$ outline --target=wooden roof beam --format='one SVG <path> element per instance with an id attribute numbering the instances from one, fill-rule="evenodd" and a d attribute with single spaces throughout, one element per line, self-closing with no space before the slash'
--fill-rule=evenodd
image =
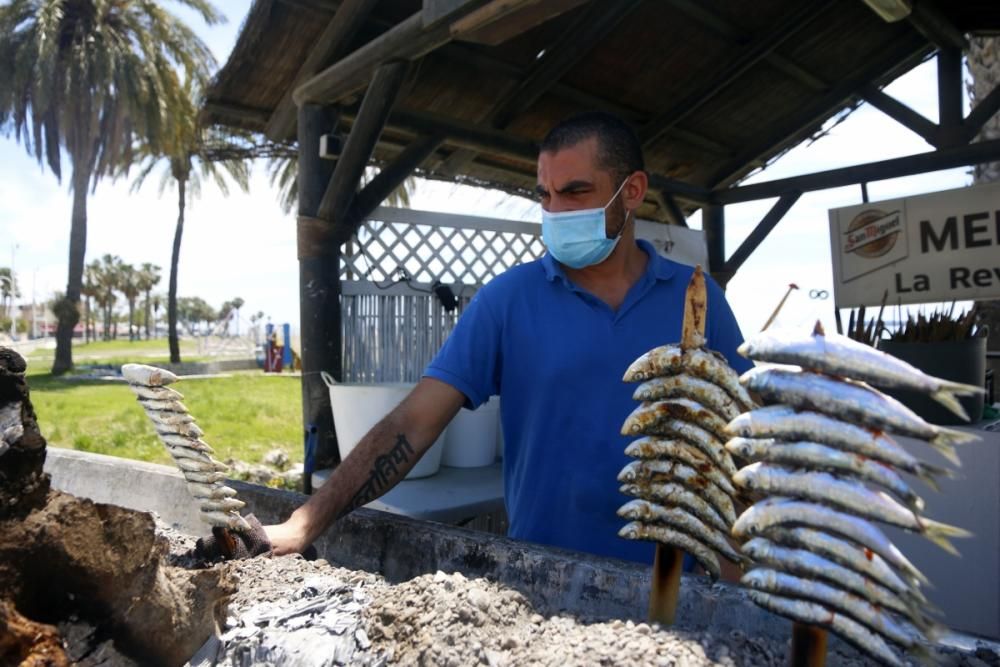
<path id="1" fill-rule="evenodd" d="M 708 9 L 702 3 L 691 0 L 667 0 L 678 10 L 703 26 L 730 40 L 741 44 L 749 42 L 753 39 L 739 28 Z M 776 52 L 766 54 L 763 60 L 776 69 L 797 80 L 801 83 L 815 90 L 820 91 L 828 89 L 830 84 L 791 60 Z"/>
<path id="2" fill-rule="evenodd" d="M 640 4 L 640 0 L 621 0 L 611 3 L 593 3 L 582 12 L 566 30 L 562 39 L 545 49 L 544 53 L 515 88 L 496 104 L 488 115 L 488 122 L 493 128 L 502 129 L 533 104 L 603 39 L 633 10 Z M 456 174 L 475 158 L 475 153 L 467 150 L 458 150 L 441 166 L 444 173 Z"/>
<path id="3" fill-rule="evenodd" d="M 401 89 L 408 67 L 408 62 L 393 62 L 381 66 L 377 69 L 363 100 L 356 119 L 346 140 L 342 151 L 318 209 L 317 217 L 330 221 L 336 226 L 343 226 L 345 214 L 351 204 L 358 183 L 370 159 L 394 103 Z"/>
<path id="4" fill-rule="evenodd" d="M 723 276 L 726 283 L 732 278 L 742 265 L 765 239 L 803 194 L 799 191 L 791 191 L 781 196 L 753 230 L 724 264 L 719 273 Z"/>
<path id="5" fill-rule="evenodd" d="M 271 139 L 277 141 L 285 139 L 292 133 L 296 119 L 296 106 L 292 97 L 294 87 L 323 67 L 336 60 L 346 53 L 351 39 L 364 24 L 378 0 L 344 0 L 339 6 L 302 64 L 292 83 L 268 121 L 265 133 Z"/>
<path id="6" fill-rule="evenodd" d="M 413 60 L 437 48 L 451 39 L 448 24 L 425 26 L 422 13 L 418 11 L 383 34 L 313 76 L 295 88 L 292 97 L 297 105 L 311 102 L 323 104 L 334 104 L 363 89 L 379 66 L 390 61 Z"/>
<path id="7" fill-rule="evenodd" d="M 883 92 L 873 85 L 868 85 L 862 91 L 862 96 L 870 104 L 915 133 L 933 146 L 937 146 L 939 126 L 905 104 Z"/>
<path id="8" fill-rule="evenodd" d="M 747 45 L 740 57 L 730 63 L 716 79 L 710 80 L 699 90 L 656 117 L 640 130 L 640 139 L 645 147 L 656 142 L 664 132 L 695 112 L 762 59 L 821 15 L 823 10 L 834 3 L 834 0 L 817 0 L 819 1 L 797 3 L 794 10 L 790 11 L 770 30 Z"/>
<path id="9" fill-rule="evenodd" d="M 269 114 L 267 110 L 249 107 L 233 103 L 219 102 L 208 102 L 203 105 L 202 109 L 202 113 L 213 114 L 249 123 L 260 128 L 267 121 Z"/>
<path id="10" fill-rule="evenodd" d="M 775 154 L 781 146 L 794 145 L 810 134 L 817 125 L 844 106 L 845 102 L 861 94 L 865 87 L 875 83 L 895 66 L 895 71 L 908 70 L 932 50 L 927 42 L 916 33 L 890 40 L 884 49 L 804 110 L 790 121 L 779 126 L 759 143 L 749 148 L 717 171 L 708 181 L 712 188 L 719 188 L 741 175 L 749 165 L 762 162 L 762 156 Z"/>
<path id="11" fill-rule="evenodd" d="M 913 8 L 906 20 L 919 32 L 940 49 L 957 49 L 964 52 L 970 47 L 962 31 L 955 26 L 938 8 L 934 3 L 927 0 L 922 0 L 914 4 Z"/>

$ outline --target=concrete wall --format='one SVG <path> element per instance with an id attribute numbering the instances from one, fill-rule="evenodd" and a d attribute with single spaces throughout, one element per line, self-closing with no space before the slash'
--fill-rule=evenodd
<path id="1" fill-rule="evenodd" d="M 340 521 L 315 543 L 321 557 L 337 565 L 379 573 L 395 583 L 439 570 L 495 580 L 522 592 L 542 614 L 565 612 L 590 620 L 625 619 L 644 620 L 647 611 L 651 567 L 555 549 L 437 523 L 416 520 L 361 508 Z M 46 469 L 52 476 L 54 487 L 76 495 L 145 511 L 156 511 L 163 520 L 197 536 L 208 532 L 200 522 L 180 476 L 173 468 L 72 451 L 50 448 Z M 676 627 L 682 630 L 724 632 L 735 631 L 782 640 L 790 637 L 790 623 L 753 605 L 738 587 L 722 583 L 712 585 L 706 577 L 684 575 Z M 303 495 L 232 481 L 231 485 L 265 525 L 283 520 L 306 499 Z M 962 635 L 948 635 L 947 643 L 975 650 L 978 640 Z M 964 664 L 953 651 L 943 658 L 943 664 Z M 995 643 L 978 642 L 997 652 Z"/>

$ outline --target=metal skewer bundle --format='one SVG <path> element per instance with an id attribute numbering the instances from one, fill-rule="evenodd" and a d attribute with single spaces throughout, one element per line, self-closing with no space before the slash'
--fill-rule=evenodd
<path id="1" fill-rule="evenodd" d="M 915 656 L 926 654 L 925 644 L 939 629 L 934 612 L 919 588 L 928 581 L 871 521 L 877 521 L 920 533 L 957 556 L 949 538 L 970 536 L 967 531 L 923 517 L 924 502 L 899 473 L 915 475 L 936 490 L 936 478 L 951 472 L 927 464 L 907 452 L 886 433 L 895 433 L 922 439 L 957 465 L 954 444 L 976 439 L 971 435 L 929 424 L 901 404 L 870 385 L 920 390 L 967 419 L 955 396 L 980 390 L 930 377 L 906 363 L 846 337 L 825 334 L 818 322 L 811 336 L 784 337 L 762 334 L 740 347 L 740 353 L 754 361 L 798 365 L 758 367 L 741 376 L 741 383 L 770 405 L 736 417 L 725 429 L 734 437 L 725 444 L 729 452 L 753 462 L 736 473 L 732 482 L 743 491 L 766 496 L 738 517 L 732 535 L 744 541 L 741 550 L 758 564 L 742 578 L 756 604 L 796 621 L 792 650 L 792 664 L 822 665 L 825 657 L 825 632 L 827 628 L 886 665 L 904 664 L 892 644 Z"/>
<path id="2" fill-rule="evenodd" d="M 185 478 L 189 492 L 199 505 L 201 519 L 216 529 L 221 529 L 223 537 L 229 537 L 225 530 L 250 531 L 251 527 L 239 512 L 246 504 L 236 498 L 236 491 L 224 484 L 227 465 L 212 458 L 214 450 L 200 438 L 204 434 L 182 402 L 183 395 L 166 386 L 177 381 L 177 376 L 166 370 L 139 364 L 122 365 L 122 374 L 153 424 L 159 438 L 167 449 Z"/>
<path id="3" fill-rule="evenodd" d="M 684 551 L 691 554 L 714 579 L 721 575 L 716 552 L 737 564 L 745 560 L 726 540 L 736 516 L 733 501 L 736 491 L 730 479 L 737 469 L 723 445 L 725 424 L 744 410 L 752 409 L 754 404 L 723 357 L 704 348 L 707 298 L 704 275 L 698 266 L 687 288 L 681 343 L 656 348 L 638 358 L 625 372 L 625 382 L 642 382 L 632 396 L 643 403 L 628 416 L 622 429 L 622 435 L 642 435 L 625 449 L 626 454 L 637 459 L 626 466 L 618 476 L 621 493 L 637 498 L 619 508 L 618 515 L 630 522 L 619 531 L 621 538 L 657 541 L 649 619 L 665 624 L 673 623 Z"/>

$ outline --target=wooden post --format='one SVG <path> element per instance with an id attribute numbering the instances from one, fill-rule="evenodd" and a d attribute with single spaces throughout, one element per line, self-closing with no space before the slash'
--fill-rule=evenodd
<path id="1" fill-rule="evenodd" d="M 680 582 L 684 558 L 684 552 L 677 548 L 657 543 L 653 568 L 648 617 L 650 622 L 655 622 L 667 627 L 674 623 L 679 596 Z"/>
<path id="2" fill-rule="evenodd" d="M 339 246 L 333 241 L 333 224 L 316 218 L 320 204 L 336 163 L 319 157 L 319 137 L 336 129 L 338 114 L 334 109 L 308 103 L 298 109 L 298 214 L 298 250 L 300 285 L 300 338 L 301 344 L 303 427 L 308 430 L 310 423 L 317 428 L 316 467 L 327 467 L 340 462 L 328 391 L 320 376 L 321 371 L 329 372 L 338 381 L 342 379 L 341 356 L 341 328 L 339 267 L 340 257 Z"/>
<path id="3" fill-rule="evenodd" d="M 812 625 L 796 622 L 793 623 L 792 640 L 790 649 L 789 662 L 789 667 L 824 667 L 827 648 L 827 631 Z"/>
<path id="4" fill-rule="evenodd" d="M 724 205 L 709 204 L 703 207 L 702 219 L 708 255 L 708 271 L 724 288 L 727 281 L 721 274 L 725 266 L 725 226 Z"/>

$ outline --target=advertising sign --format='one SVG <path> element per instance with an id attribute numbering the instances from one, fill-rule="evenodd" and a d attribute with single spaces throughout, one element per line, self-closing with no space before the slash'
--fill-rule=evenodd
<path id="1" fill-rule="evenodd" d="M 829 210 L 835 301 L 837 308 L 879 304 L 888 289 L 888 304 L 911 304 L 1000 298 L 1000 184 L 989 184 Z"/>

